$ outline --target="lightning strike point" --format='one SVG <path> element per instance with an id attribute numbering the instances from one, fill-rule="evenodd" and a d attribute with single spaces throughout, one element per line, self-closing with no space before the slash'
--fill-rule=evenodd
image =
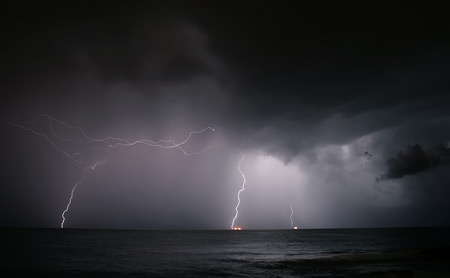
<path id="1" fill-rule="evenodd" d="M 73 126 L 63 121 L 57 119 L 50 115 L 45 114 L 41 114 L 30 121 L 19 124 L 10 122 L 6 122 L 11 125 L 25 130 L 42 137 L 58 151 L 76 163 L 83 164 L 82 158 L 77 157 L 94 149 L 103 150 L 112 149 L 120 147 L 131 147 L 138 144 L 142 144 L 151 147 L 156 147 L 164 149 L 171 149 L 178 148 L 184 155 L 188 156 L 201 154 L 209 150 L 214 146 L 221 146 L 212 141 L 211 144 L 199 151 L 193 152 L 189 152 L 182 147 L 189 141 L 194 134 L 202 134 L 208 130 L 215 132 L 216 128 L 208 126 L 200 130 L 191 131 L 183 141 L 177 143 L 173 140 L 165 140 L 153 141 L 149 139 L 143 139 L 135 141 L 130 141 L 126 139 L 110 136 L 103 138 L 91 138 L 81 127 Z M 89 170 L 93 171 L 98 166 L 107 161 L 99 161 L 91 165 L 86 167 L 82 177 L 73 187 L 66 208 L 61 214 L 62 220 L 60 225 L 63 229 L 66 219 L 65 215 L 69 210 L 73 200 L 74 194 L 77 188 L 87 177 Z M 58 135 L 53 128 L 55 124 L 61 125 L 70 130 L 74 130 L 79 132 L 78 136 L 70 138 Z M 48 128 L 49 130 L 48 134 L 29 127 L 32 123 L 41 118 L 46 119 L 49 124 Z M 59 147 L 61 143 L 83 143 L 87 147 L 72 153 L 65 151 L 63 147 Z M 240 194 L 245 188 L 245 177 L 240 168 L 241 163 L 245 157 L 245 154 L 239 162 L 238 169 L 244 179 L 243 187 L 238 193 L 238 204 L 236 207 L 236 214 L 233 220 L 232 229 L 235 220 L 238 214 L 238 209 L 240 202 Z"/>
<path id="2" fill-rule="evenodd" d="M 107 161 L 99 161 L 91 165 L 86 167 L 84 171 L 83 177 L 76 183 L 72 189 L 69 200 L 66 206 L 66 209 L 62 212 L 61 217 L 62 217 L 61 228 L 64 228 L 64 224 L 66 219 L 65 216 L 65 214 L 69 211 L 74 195 L 76 188 L 77 190 L 78 185 L 82 183 L 87 176 L 88 171 L 89 169 L 94 170 L 97 166 L 105 163 Z"/>
<path id="3" fill-rule="evenodd" d="M 246 155 L 245 155 L 239 160 L 238 165 L 238 170 L 240 173 L 243 179 L 242 187 L 238 192 L 237 196 L 238 202 L 235 208 L 235 215 L 232 221 L 231 226 L 232 231 L 234 228 L 234 223 L 238 216 L 239 212 L 239 210 L 238 209 L 241 201 L 240 199 L 240 195 L 245 189 L 246 179 L 244 174 L 240 167 L 243 160 L 245 159 Z"/>

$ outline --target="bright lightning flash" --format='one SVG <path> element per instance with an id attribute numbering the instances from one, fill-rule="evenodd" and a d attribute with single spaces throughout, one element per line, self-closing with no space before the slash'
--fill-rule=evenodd
<path id="1" fill-rule="evenodd" d="M 87 176 L 88 171 L 89 169 L 94 170 L 97 166 L 102 164 L 106 162 L 107 161 L 99 161 L 90 166 L 87 166 L 84 171 L 83 176 L 74 186 L 71 192 L 70 196 L 69 201 L 67 204 L 66 208 L 62 213 L 61 218 L 62 216 L 61 228 L 64 228 L 64 224 L 66 219 L 65 217 L 65 213 L 68 212 L 74 196 L 74 193 L 79 184 L 82 183 Z"/>
<path id="2" fill-rule="evenodd" d="M 116 148 L 120 146 L 127 147 L 133 146 L 139 144 L 143 144 L 152 147 L 157 147 L 166 149 L 173 148 L 177 148 L 181 150 L 185 155 L 200 154 L 206 151 L 211 148 L 211 144 L 204 149 L 200 151 L 191 153 L 187 152 L 182 146 L 186 144 L 194 134 L 199 134 L 203 133 L 208 130 L 215 132 L 215 129 L 212 127 L 206 127 L 202 130 L 189 132 L 189 134 L 184 140 L 176 144 L 174 140 L 164 140 L 154 141 L 147 139 L 143 139 L 134 141 L 130 141 L 126 139 L 108 136 L 108 137 L 100 139 L 92 138 L 81 128 L 72 126 L 49 115 L 42 115 L 39 117 L 46 117 L 50 122 L 50 127 L 51 133 L 54 137 L 63 142 L 70 141 L 76 141 L 89 144 L 90 143 L 105 143 L 107 148 Z M 53 128 L 53 123 L 55 122 L 61 124 L 67 127 L 67 128 L 80 131 L 84 138 L 78 139 L 66 139 L 58 136 L 54 133 Z M 95 146 L 90 146 L 82 150 L 74 153 L 69 156 L 73 158 L 83 153 L 92 149 L 99 148 Z M 15 125 L 21 127 L 23 126 Z"/>
<path id="3" fill-rule="evenodd" d="M 240 173 L 243 179 L 242 187 L 238 192 L 237 196 L 238 202 L 235 208 L 235 215 L 232 221 L 231 226 L 232 231 L 234 227 L 234 223 L 238 216 L 239 212 L 239 206 L 241 201 L 240 197 L 241 191 L 242 193 L 245 189 L 246 179 L 244 174 L 242 170 L 241 169 L 241 164 L 244 159 L 245 159 L 246 155 L 245 155 L 239 160 L 238 165 L 238 170 Z"/>
<path id="4" fill-rule="evenodd" d="M 152 147 L 156 147 L 166 149 L 178 148 L 185 156 L 200 154 L 207 151 L 213 146 L 213 142 L 205 148 L 196 152 L 188 152 L 183 147 L 191 138 L 195 134 L 201 134 L 208 130 L 215 132 L 214 127 L 207 127 L 201 130 L 189 132 L 188 136 L 182 141 L 177 143 L 173 140 L 164 140 L 154 141 L 147 139 L 143 139 L 135 141 L 130 141 L 126 139 L 108 136 L 107 138 L 98 139 L 90 137 L 82 128 L 72 126 L 49 115 L 41 115 L 28 122 L 23 122 L 23 125 L 14 123 L 8 123 L 15 126 L 31 132 L 44 138 L 58 151 L 75 162 L 82 164 L 84 162 L 76 158 L 80 155 L 94 149 L 105 149 L 116 148 L 120 146 L 125 147 L 130 147 L 139 144 L 143 144 Z M 96 162 L 92 165 L 87 166 L 84 171 L 83 176 L 74 186 L 72 189 L 70 197 L 65 209 L 62 213 L 61 218 L 62 216 L 61 228 L 64 228 L 65 219 L 65 214 L 69 211 L 75 192 L 79 184 L 83 182 L 87 176 L 89 170 L 93 171 L 98 166 L 105 163 L 106 160 Z M 80 138 L 63 138 L 55 133 L 53 127 L 55 123 L 62 125 L 71 130 L 77 130 L 81 134 Z M 26 126 L 33 123 L 39 118 L 46 118 L 49 122 L 50 135 L 46 134 Z M 65 142 L 82 143 L 88 146 L 80 151 L 72 153 L 67 152 L 54 141 Z M 105 145 L 101 147 L 97 146 L 99 143 Z"/>
<path id="5" fill-rule="evenodd" d="M 292 219 L 294 211 L 293 210 L 292 205 L 290 205 L 291 214 L 290 215 L 291 228 L 295 227 L 294 226 L 293 217 Z"/>

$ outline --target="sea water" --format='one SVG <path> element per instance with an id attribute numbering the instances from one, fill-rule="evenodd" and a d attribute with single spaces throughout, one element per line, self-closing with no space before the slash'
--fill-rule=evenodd
<path id="1" fill-rule="evenodd" d="M 302 230 L 182 231 L 107 230 L 57 229 L 1 229 L 1 273 L 16 276 L 23 274 L 29 277 L 167 277 L 450 277 L 450 228 L 390 228 L 388 229 L 338 229 Z"/>

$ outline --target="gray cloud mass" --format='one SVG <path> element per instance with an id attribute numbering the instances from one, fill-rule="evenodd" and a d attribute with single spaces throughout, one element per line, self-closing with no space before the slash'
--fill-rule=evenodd
<path id="1" fill-rule="evenodd" d="M 1 26 L 5 36 L 1 60 L 2 119 L 12 122 L 27 121 L 44 112 L 83 129 L 94 138 L 114 136 L 135 140 L 144 138 L 181 140 L 191 131 L 213 126 L 216 132 L 197 136 L 188 146 L 193 152 L 213 141 L 229 146 L 244 145 L 232 150 L 213 148 L 200 156 L 187 157 L 175 150 L 150 149 L 142 146 L 86 155 L 86 162 L 108 156 L 109 162 L 89 177 L 77 193 L 68 224 L 72 227 L 203 228 L 227 229 L 234 214 L 236 194 L 242 182 L 236 163 L 244 153 L 248 155 L 242 166 L 249 182 L 243 196 L 239 224 L 251 228 L 289 228 L 289 204 L 295 207 L 295 222 L 304 227 L 339 227 L 449 225 L 450 133 L 450 56 L 448 52 L 450 30 L 443 14 L 421 10 L 328 9 L 313 11 L 277 8 L 262 4 L 257 7 L 244 4 L 239 8 L 198 2 L 194 4 L 158 2 L 143 4 L 69 2 L 65 4 L 31 2 L 15 3 L 5 1 L 9 25 Z M 2 173 L 0 225 L 57 227 L 72 186 L 84 169 L 63 156 L 44 140 L 7 124 L 2 124 Z M 47 131 L 46 121 L 41 121 L 33 127 Z M 56 127 L 61 134 L 72 135 L 63 127 Z M 66 143 L 65 148 L 79 148 Z"/>

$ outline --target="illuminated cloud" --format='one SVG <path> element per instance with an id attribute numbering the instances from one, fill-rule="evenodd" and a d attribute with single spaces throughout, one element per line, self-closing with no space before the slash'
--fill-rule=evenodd
<path id="1" fill-rule="evenodd" d="M 108 3 L 108 10 L 103 4 L 29 3 L 5 1 L 9 24 L 5 24 L 1 62 L 2 120 L 15 123 L 46 113 L 80 128 L 93 138 L 118 137 L 134 142 L 146 138 L 155 142 L 168 138 L 181 143 L 190 131 L 214 126 L 214 134 L 197 137 L 185 146 L 190 150 L 201 150 L 213 140 L 219 145 L 239 147 L 234 150 L 214 147 L 204 155 L 189 159 L 174 149 L 150 149 L 140 144 L 126 150 L 118 149 L 77 191 L 77 200 L 71 208 L 71 224 L 80 227 L 218 228 L 228 229 L 235 214 L 236 194 L 242 184 L 242 177 L 236 169 L 236 162 L 245 154 L 246 190 L 239 208 L 239 224 L 244 228 L 285 228 L 290 226 L 290 205 L 295 208 L 294 223 L 300 227 L 339 227 L 405 225 L 448 225 L 448 206 L 443 200 L 449 197 L 448 146 L 435 147 L 450 140 L 449 85 L 450 60 L 446 17 L 420 10 L 378 12 L 371 9 L 324 9 L 319 12 L 242 4 L 238 7 L 211 3 Z M 0 194 L 0 226 L 53 226 L 61 219 L 54 212 L 63 210 L 71 190 L 85 169 L 48 144 L 48 140 L 5 123 L 2 127 L 2 186 Z M 48 125 L 37 121 L 35 130 L 49 135 Z M 92 164 L 100 153 L 79 156 Z M 83 146 L 67 146 L 68 155 L 81 150 Z M 59 134 L 64 128 L 55 124 L 54 131 Z"/>

